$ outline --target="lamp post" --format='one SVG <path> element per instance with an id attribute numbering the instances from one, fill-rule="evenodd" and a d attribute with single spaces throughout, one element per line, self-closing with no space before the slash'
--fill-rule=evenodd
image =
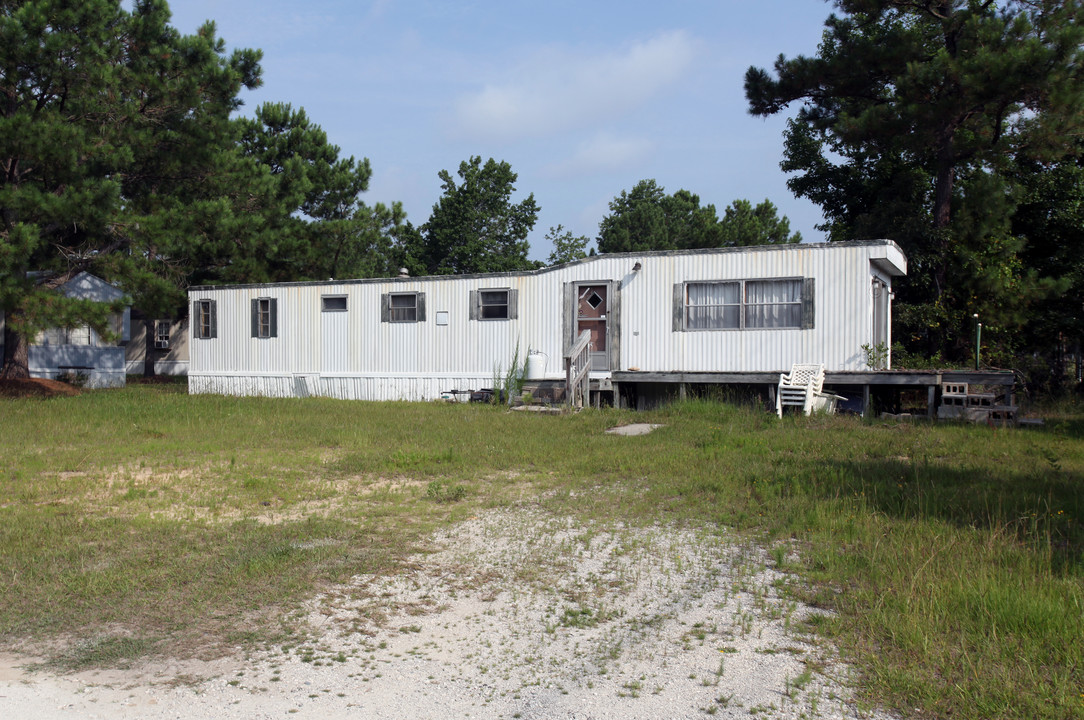
<path id="1" fill-rule="evenodd" d="M 979 316 L 976 312 L 973 316 L 976 323 L 975 334 L 974 368 L 976 372 L 979 371 L 980 365 L 980 358 L 981 336 L 982 324 L 978 320 Z"/>

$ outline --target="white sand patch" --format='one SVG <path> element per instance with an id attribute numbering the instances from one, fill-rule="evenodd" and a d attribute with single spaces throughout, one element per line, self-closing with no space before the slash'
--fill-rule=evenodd
<path id="1" fill-rule="evenodd" d="M 788 600 L 778 587 L 785 577 L 771 569 L 766 552 L 722 535 L 660 526 L 646 529 L 578 524 L 570 520 L 522 510 L 488 513 L 433 538 L 434 553 L 418 557 L 409 571 L 390 578 L 365 577 L 313 601 L 303 612 L 317 634 L 312 642 L 203 668 L 205 680 L 176 688 L 166 684 L 169 672 L 193 676 L 193 667 L 65 676 L 12 674 L 12 662 L 0 663 L 0 717 L 73 718 L 419 718 L 843 718 L 888 716 L 859 712 L 846 686 L 850 675 L 825 645 L 799 632 L 803 619 L 816 611 Z"/>

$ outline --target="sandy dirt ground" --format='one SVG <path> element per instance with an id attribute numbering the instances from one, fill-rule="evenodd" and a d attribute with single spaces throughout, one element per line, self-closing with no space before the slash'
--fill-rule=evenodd
<path id="1" fill-rule="evenodd" d="M 720 534 L 665 527 L 584 526 L 567 519 L 520 510 L 489 513 L 432 538 L 434 552 L 417 556 L 408 572 L 392 577 L 355 577 L 352 583 L 317 598 L 286 620 L 312 629 L 306 641 L 207 662 L 156 659 L 131 668 L 60 675 L 31 668 L 35 658 L 0 654 L 0 719 L 139 718 L 578 718 L 893 718 L 860 706 L 851 691 L 853 675 L 827 644 L 803 631 L 817 610 L 796 604 L 784 591 L 789 578 L 771 568 L 768 552 Z"/>

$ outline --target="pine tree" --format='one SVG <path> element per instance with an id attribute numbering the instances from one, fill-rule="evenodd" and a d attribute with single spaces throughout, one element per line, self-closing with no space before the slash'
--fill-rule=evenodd
<path id="1" fill-rule="evenodd" d="M 1050 161 L 1074 150 L 1072 140 L 1084 127 L 1084 32 L 1078 0 L 933 0 L 838 0 L 840 14 L 829 17 L 817 56 L 777 60 L 774 75 L 753 67 L 746 73 L 746 93 L 753 115 L 772 115 L 796 101 L 802 104 L 787 133 L 784 169 L 801 173 L 788 182 L 792 190 L 822 205 L 832 239 L 872 236 L 900 239 L 911 261 L 911 272 L 900 288 L 906 336 L 922 343 L 926 352 L 952 351 L 953 338 L 961 337 L 973 311 L 1000 318 L 1007 330 L 1020 306 L 1005 313 L 1003 305 L 1033 296 L 1040 288 L 1022 268 L 1009 222 L 1015 204 L 1005 170 L 1013 160 L 1025 157 Z"/>
<path id="2" fill-rule="evenodd" d="M 3 168 L 0 208 L 0 307 L 6 313 L 5 374 L 26 375 L 26 338 L 49 326 L 87 324 L 107 334 L 107 307 L 65 299 L 51 290 L 84 269 L 97 272 L 151 303 L 175 301 L 181 291 L 169 279 L 177 269 L 167 260 L 183 229 L 170 224 L 179 208 L 198 196 L 196 189 L 208 168 L 220 163 L 218 150 L 233 139 L 227 128 L 241 88 L 259 84 L 259 52 L 240 50 L 227 57 L 211 23 L 193 36 L 182 36 L 168 25 L 169 11 L 164 1 L 140 0 L 129 13 L 115 0 L 25 0 L 0 4 L 0 163 Z"/>

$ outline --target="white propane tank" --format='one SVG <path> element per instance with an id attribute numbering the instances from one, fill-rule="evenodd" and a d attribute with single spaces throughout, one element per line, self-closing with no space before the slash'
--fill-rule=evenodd
<path id="1" fill-rule="evenodd" d="M 539 380 L 544 379 L 548 356 L 540 351 L 531 350 L 528 354 L 526 365 L 526 380 Z"/>

